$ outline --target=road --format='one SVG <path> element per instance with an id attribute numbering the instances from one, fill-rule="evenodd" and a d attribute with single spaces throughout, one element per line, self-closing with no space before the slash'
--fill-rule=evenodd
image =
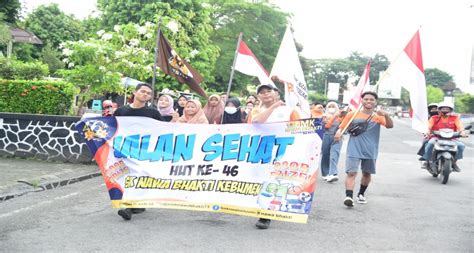
<path id="1" fill-rule="evenodd" d="M 442 185 L 438 179 L 432 178 L 426 171 L 421 170 L 415 154 L 420 144 L 420 136 L 408 127 L 409 121 L 396 120 L 394 129 L 382 131 L 378 171 L 366 193 L 369 203 L 348 210 L 343 204 L 344 194 L 343 180 L 330 184 L 319 179 L 316 191 L 316 203 L 313 207 L 308 224 L 273 222 L 269 230 L 259 230 L 254 227 L 255 219 L 251 218 L 224 214 L 158 209 L 150 209 L 143 213 L 134 216 L 132 221 L 124 221 L 111 206 L 102 178 L 95 178 L 52 190 L 29 194 L 0 203 L 0 251 L 5 252 L 164 252 L 200 251 L 207 252 L 305 252 L 328 251 L 473 251 L 474 226 L 473 211 L 473 152 L 472 143 L 467 148 L 464 160 L 460 161 L 461 173 L 452 174 L 447 185 Z M 344 165 L 344 155 L 339 164 Z"/>

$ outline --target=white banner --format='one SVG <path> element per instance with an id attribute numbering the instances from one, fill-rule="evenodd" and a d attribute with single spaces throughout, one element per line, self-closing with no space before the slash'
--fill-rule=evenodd
<path id="1" fill-rule="evenodd" d="M 390 73 L 387 73 L 386 79 L 384 82 L 380 82 L 378 86 L 378 91 L 377 91 L 379 98 L 394 99 L 400 99 L 401 97 L 401 87 L 398 82 L 394 80 L 395 79 L 389 77 Z M 380 71 L 379 77 L 383 77 L 384 71 Z"/>
<path id="2" fill-rule="evenodd" d="M 330 100 L 336 100 L 337 102 L 339 95 L 339 90 L 340 84 L 338 83 L 328 83 L 327 99 L 328 98 Z"/>
<path id="3" fill-rule="evenodd" d="M 137 117 L 84 118 L 77 127 L 85 139 L 101 170 L 114 207 L 157 207 L 228 213 L 302 223 L 306 222 L 314 197 L 321 142 L 322 127 L 319 119 L 311 119 L 282 123 L 256 124 L 202 125 L 161 122 L 149 118 Z"/>

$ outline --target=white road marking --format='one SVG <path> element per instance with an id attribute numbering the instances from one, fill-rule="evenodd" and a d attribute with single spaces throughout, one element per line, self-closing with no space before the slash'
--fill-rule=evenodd
<path id="1" fill-rule="evenodd" d="M 51 200 L 44 201 L 34 204 L 30 206 L 21 208 L 13 211 L 2 214 L 0 214 L 0 219 L 3 218 L 7 217 L 26 211 L 42 206 L 48 204 L 53 203 L 54 201 L 66 199 L 80 194 L 80 192 L 74 192 L 63 196 L 59 196 L 54 198 Z M 103 182 L 101 185 L 89 188 L 88 190 L 92 190 L 96 189 L 101 188 L 106 185 Z"/>

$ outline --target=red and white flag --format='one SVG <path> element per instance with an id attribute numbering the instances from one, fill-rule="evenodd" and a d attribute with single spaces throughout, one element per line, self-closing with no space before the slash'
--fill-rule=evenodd
<path id="1" fill-rule="evenodd" d="M 352 110 L 357 110 L 360 105 L 361 101 L 361 97 L 362 93 L 370 89 L 370 60 L 365 67 L 364 71 L 360 79 L 359 80 L 353 95 L 349 103 L 349 108 Z"/>
<path id="2" fill-rule="evenodd" d="M 245 42 L 241 40 L 240 42 L 234 69 L 244 74 L 257 77 L 261 84 L 274 84 L 271 80 L 268 75 L 268 73 L 258 60 L 251 50 L 248 47 Z"/>
<path id="3" fill-rule="evenodd" d="M 276 79 L 283 83 L 285 87 L 285 101 L 287 106 L 297 109 L 303 118 L 309 117 L 311 116 L 308 98 L 308 91 L 298 54 L 295 44 L 294 39 L 289 26 L 286 29 L 286 30 L 278 52 L 270 75 L 272 80 Z"/>
<path id="4" fill-rule="evenodd" d="M 428 130 L 428 121 L 427 100 L 426 87 L 423 63 L 420 36 L 419 30 L 417 31 L 398 58 L 390 65 L 383 77 L 379 82 L 379 86 L 383 82 L 394 82 L 398 83 L 409 92 L 412 113 L 412 127 L 413 129 L 423 133 Z"/>

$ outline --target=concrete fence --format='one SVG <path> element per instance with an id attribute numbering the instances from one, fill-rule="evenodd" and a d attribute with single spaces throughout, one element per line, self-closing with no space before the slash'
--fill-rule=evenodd
<path id="1" fill-rule="evenodd" d="M 12 157 L 33 158 L 45 160 L 69 162 L 74 163 L 87 163 L 91 161 L 91 155 L 86 145 L 84 140 L 75 129 L 75 124 L 81 119 L 79 117 L 48 115 L 5 113 L 0 113 L 0 156 L 7 157 Z"/>

